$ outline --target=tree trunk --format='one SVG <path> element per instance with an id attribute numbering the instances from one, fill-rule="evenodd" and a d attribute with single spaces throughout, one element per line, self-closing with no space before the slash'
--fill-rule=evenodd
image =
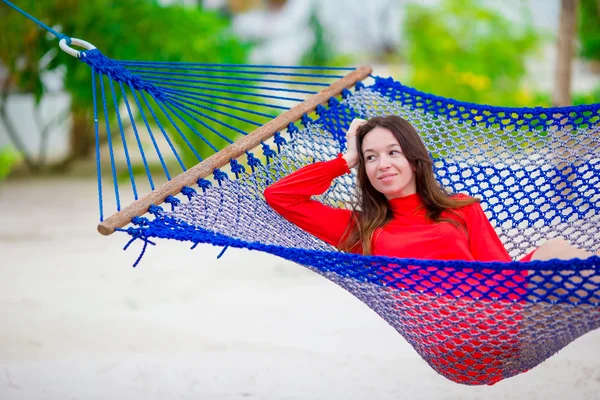
<path id="1" fill-rule="evenodd" d="M 92 121 L 93 121 L 88 112 L 74 108 L 72 115 L 72 126 L 70 134 L 70 158 L 75 159 L 80 159 L 88 157 L 93 151 L 95 147 L 94 137 L 95 139 L 95 130 Z"/>
<path id="2" fill-rule="evenodd" d="M 46 166 L 50 173 L 65 173 L 75 161 L 83 159 L 91 155 L 95 148 L 95 129 L 89 111 L 74 106 L 71 110 L 72 125 L 69 134 L 69 152 L 67 156 L 61 160 L 53 164 Z"/>
<path id="3" fill-rule="evenodd" d="M 577 8 L 579 0 L 561 0 L 560 21 L 557 44 L 557 56 L 554 85 L 553 102 L 554 106 L 566 106 L 571 105 L 571 77 L 572 61 L 575 49 L 574 48 L 576 32 L 576 24 Z"/>

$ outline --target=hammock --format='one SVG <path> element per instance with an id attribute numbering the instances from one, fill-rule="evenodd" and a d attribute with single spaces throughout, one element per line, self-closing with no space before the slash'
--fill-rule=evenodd
<path id="1" fill-rule="evenodd" d="M 293 261 L 338 284 L 372 309 L 400 333 L 435 371 L 455 382 L 472 385 L 489 384 L 528 371 L 582 335 L 600 326 L 600 259 L 491 263 L 403 259 L 341 253 L 281 218 L 265 203 L 262 192 L 267 185 L 309 163 L 330 159 L 345 148 L 345 132 L 353 118 L 393 114 L 403 116 L 418 129 L 430 151 L 439 181 L 452 191 L 477 196 L 511 256 L 517 259 L 551 237 L 561 237 L 581 248 L 596 252 L 600 245 L 600 104 L 557 108 L 508 108 L 470 104 L 421 92 L 388 78 L 373 77 L 368 66 L 357 69 L 117 61 L 107 58 L 87 42 L 61 37 L 61 47 L 90 65 L 97 139 L 103 129 L 109 137 L 107 155 L 97 148 L 101 233 L 126 232 L 133 241 L 142 240 L 144 250 L 157 239 L 175 239 L 195 245 L 202 243 L 262 251 Z M 337 207 L 351 207 L 355 175 L 340 176 L 318 200 Z M 133 149 L 138 150 L 152 192 L 140 198 L 132 165 Z M 142 143 L 145 137 L 151 142 L 150 148 L 161 165 L 165 183 L 158 185 Z M 175 147 L 174 140 L 184 143 L 200 162 L 189 168 Z M 172 152 L 182 173 L 174 178 L 163 149 Z M 215 152 L 205 160 L 192 142 L 195 137 Z M 104 160 L 110 162 L 111 196 L 101 175 Z M 228 118 L 259 127 L 250 134 L 224 119 Z M 134 201 L 123 208 L 124 176 Z M 68 42 L 88 48 L 80 52 L 72 49 Z M 105 219 L 110 202 L 114 213 Z M 117 148 L 111 135 L 122 140 Z"/>
<path id="2" fill-rule="evenodd" d="M 600 265 L 597 257 L 587 260 L 499 263 L 448 262 L 396 259 L 343 254 L 284 220 L 265 203 L 262 193 L 267 185 L 308 163 L 330 159 L 345 148 L 344 134 L 353 118 L 392 114 L 401 115 L 417 127 L 430 149 L 438 178 L 449 189 L 479 197 L 511 256 L 519 258 L 555 233 L 585 249 L 596 250 L 600 247 L 600 156 L 600 105 L 547 109 L 511 109 L 468 104 L 419 92 L 390 79 L 377 78 L 369 85 L 357 82 L 354 92 L 341 89 L 341 101 L 331 94 L 369 73 L 369 69 L 356 70 L 313 98 L 290 110 L 230 146 L 214 156 L 221 160 L 216 165 L 211 157 L 183 173 L 184 181 L 171 180 L 144 200 L 139 200 L 103 221 L 98 228 L 106 234 L 130 221 L 134 224 L 123 230 L 146 245 L 155 237 L 264 251 L 301 264 L 348 290 L 392 325 L 438 373 L 456 382 L 467 384 L 491 384 L 532 368 L 581 335 L 600 326 Z M 206 119 L 198 105 L 186 100 L 206 92 L 192 83 L 199 69 L 218 72 L 224 66 L 127 62 L 108 60 L 96 50 L 90 50 L 80 59 L 92 67 L 95 97 L 105 99 L 101 75 L 107 78 L 109 85 L 127 83 L 134 94 L 151 97 L 170 122 L 171 134 L 182 133 L 176 121 L 186 126 L 194 115 Z M 319 200 L 331 205 L 347 208 L 353 200 L 354 175 L 339 178 Z M 275 134 L 272 142 L 245 143 L 257 133 Z M 230 73 L 254 72 L 249 66 L 227 67 Z M 300 127 L 288 123 L 290 111 L 301 119 Z M 263 156 L 248 152 L 260 144 Z M 172 206 L 165 208 L 155 205 L 163 199 Z M 313 119 L 307 114 L 314 106 L 317 113 Z M 175 74 L 187 74 L 183 84 Z M 106 101 L 102 101 L 104 114 L 109 115 Z M 258 96 L 270 89 L 260 86 Z M 205 83 L 220 85 L 214 78 Z M 267 69 L 260 76 L 276 73 Z M 115 177 L 114 156 L 110 158 Z M 327 106 L 315 106 L 327 99 Z M 180 87 L 195 89 L 192 94 Z M 287 125 L 287 132 L 277 132 Z M 149 216 L 139 215 L 148 209 Z M 200 190 L 190 187 L 196 182 Z"/>

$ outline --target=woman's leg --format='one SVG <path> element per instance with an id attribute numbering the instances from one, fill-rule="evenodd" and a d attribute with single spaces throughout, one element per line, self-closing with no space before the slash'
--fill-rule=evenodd
<path id="1" fill-rule="evenodd" d="M 568 243 L 566 240 L 555 238 L 549 240 L 539 247 L 532 255 L 531 260 L 540 260 L 561 259 L 565 260 L 577 258 L 582 259 L 588 258 L 595 255 L 600 255 L 600 252 L 596 253 L 582 250 L 575 247 Z"/>
<path id="2" fill-rule="evenodd" d="M 598 315 L 599 307 L 593 304 L 600 296 L 600 275 L 596 269 L 581 269 L 576 261 L 556 269 L 552 266 L 542 270 L 529 270 L 527 278 L 527 292 L 526 299 L 518 304 L 523 304 L 523 309 L 519 314 L 519 338 L 524 358 L 534 358 L 545 352 L 552 354 L 585 332 L 589 332 L 588 326 L 594 326 L 594 315 Z M 576 248 L 563 239 L 550 239 L 536 250 L 532 255 L 531 260 L 572 259 L 586 259 L 596 254 Z"/>
<path id="3" fill-rule="evenodd" d="M 600 256 L 600 252 L 595 253 L 579 249 L 573 246 L 565 240 L 556 238 L 549 240 L 538 248 L 531 256 L 531 260 L 542 260 L 560 259 L 565 260 L 576 259 L 585 259 L 596 255 Z M 558 295 L 564 295 L 574 288 L 573 284 L 581 284 L 585 278 L 590 282 L 596 284 L 600 284 L 600 276 L 590 270 L 581 270 L 576 272 L 572 271 L 563 271 L 569 275 L 569 280 L 564 282 L 565 287 L 556 287 L 552 288 L 552 292 Z M 540 285 L 546 282 L 539 276 L 530 277 L 530 282 L 536 282 Z M 596 293 L 600 296 L 600 289 Z"/>

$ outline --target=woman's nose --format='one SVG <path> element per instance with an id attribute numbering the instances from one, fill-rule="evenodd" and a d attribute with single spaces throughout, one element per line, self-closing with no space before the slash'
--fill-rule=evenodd
<path id="1" fill-rule="evenodd" d="M 386 157 L 381 157 L 379 161 L 380 161 L 378 167 L 381 169 L 385 169 L 389 168 L 391 164 L 388 158 Z"/>

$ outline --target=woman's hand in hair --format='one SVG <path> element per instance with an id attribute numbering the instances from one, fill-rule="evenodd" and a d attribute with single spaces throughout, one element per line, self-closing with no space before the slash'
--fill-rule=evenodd
<path id="1" fill-rule="evenodd" d="M 358 163 L 357 141 L 356 138 L 357 132 L 359 127 L 366 123 L 366 120 L 355 118 L 351 123 L 349 128 L 346 134 L 346 139 L 347 149 L 343 156 L 347 164 L 350 169 L 356 166 Z"/>

